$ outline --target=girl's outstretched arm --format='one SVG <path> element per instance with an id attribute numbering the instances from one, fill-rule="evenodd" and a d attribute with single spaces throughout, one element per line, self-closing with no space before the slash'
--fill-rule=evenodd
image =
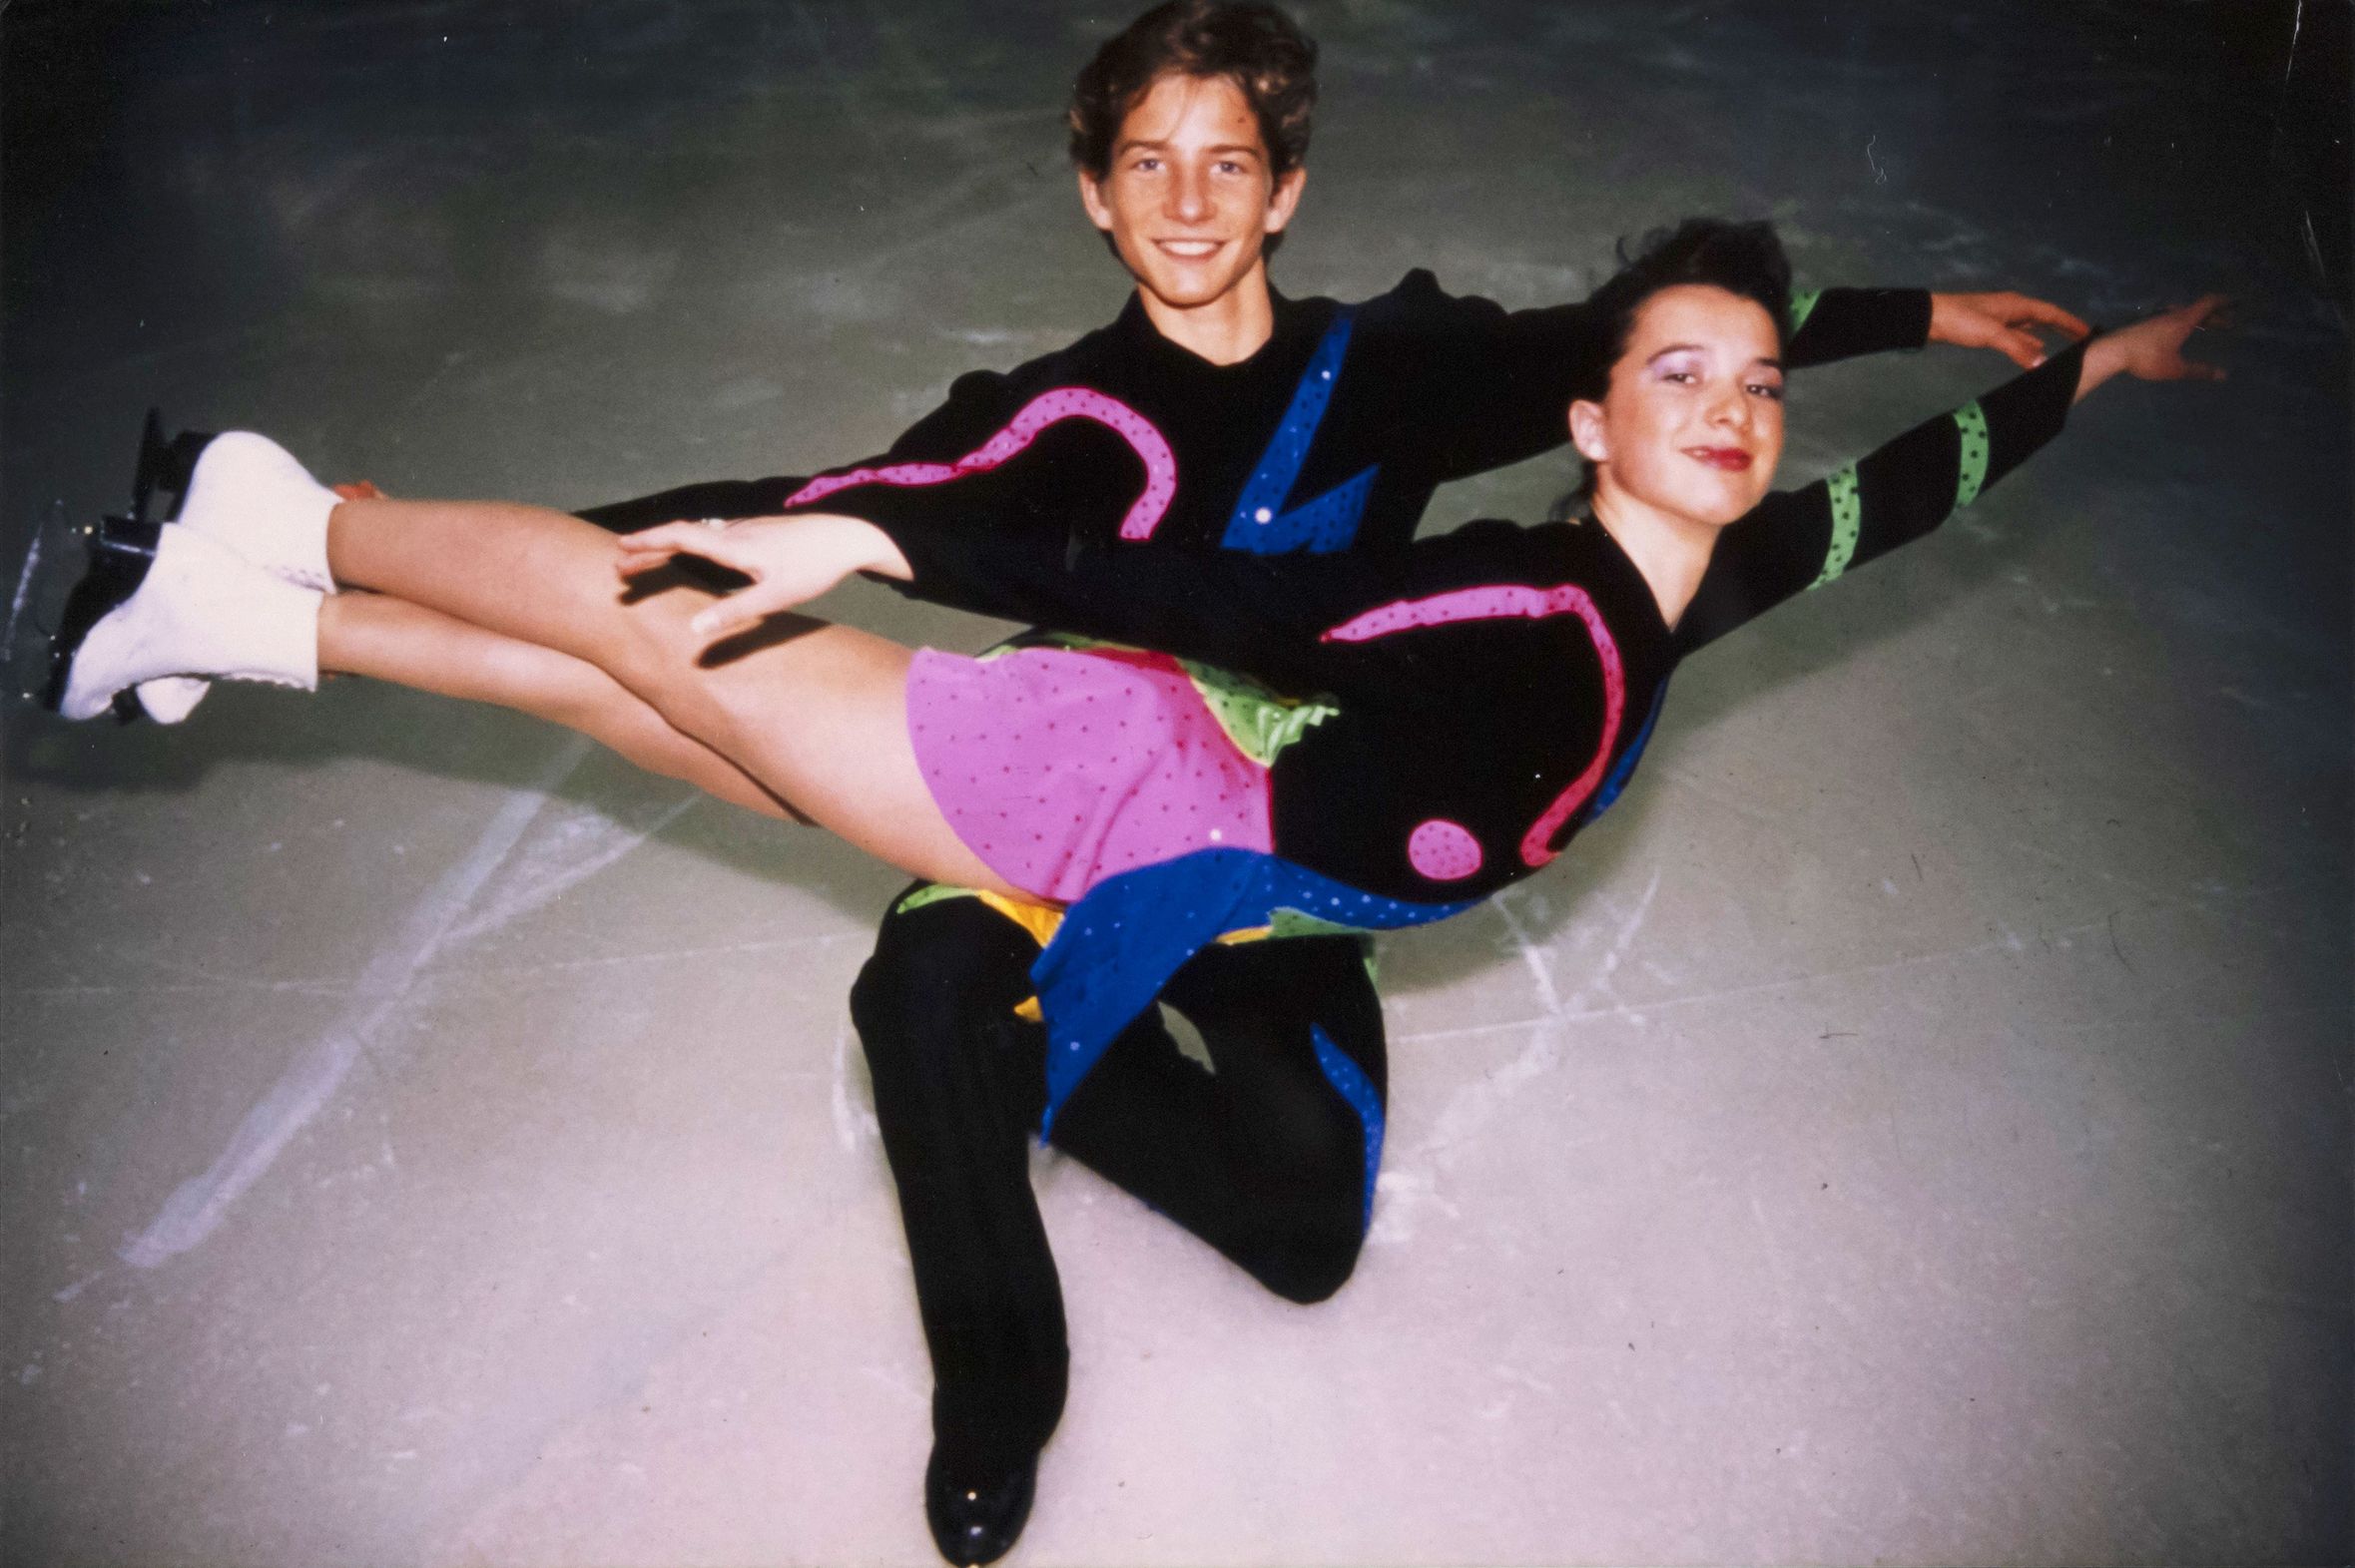
<path id="1" fill-rule="evenodd" d="M 2184 342 L 2222 303 L 2213 295 L 2071 347 L 1950 414 L 1925 421 L 1860 460 L 1802 489 L 1774 493 L 1749 515 L 1729 526 L 1677 633 L 1689 653 L 1798 593 L 1830 583 L 1848 571 L 1933 530 L 2060 432 L 2071 404 L 2120 373 L 2151 380 L 2221 380 L 2221 369 L 2183 358 Z"/>

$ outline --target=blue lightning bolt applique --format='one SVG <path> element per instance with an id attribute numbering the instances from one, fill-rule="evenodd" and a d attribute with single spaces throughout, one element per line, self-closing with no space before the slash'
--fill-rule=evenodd
<path id="1" fill-rule="evenodd" d="M 1221 542 L 1224 547 L 1258 554 L 1329 553 L 1349 547 L 1359 526 L 1379 465 L 1371 466 L 1339 486 L 1293 509 L 1283 506 L 1298 478 L 1342 368 L 1353 326 L 1353 312 L 1345 309 L 1336 316 L 1310 361 L 1279 428 L 1241 494 Z"/>

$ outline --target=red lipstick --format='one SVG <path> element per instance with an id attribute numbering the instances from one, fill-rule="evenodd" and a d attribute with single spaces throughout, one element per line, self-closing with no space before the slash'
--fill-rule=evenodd
<path id="1" fill-rule="evenodd" d="M 1738 448 L 1710 447 L 1686 448 L 1687 455 L 1709 466 L 1728 472 L 1746 471 L 1754 464 L 1751 454 Z"/>

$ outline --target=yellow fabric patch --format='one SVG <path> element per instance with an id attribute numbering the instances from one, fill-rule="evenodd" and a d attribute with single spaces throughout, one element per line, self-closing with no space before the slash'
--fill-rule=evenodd
<path id="1" fill-rule="evenodd" d="M 980 890 L 977 895 L 988 906 L 1025 930 L 1042 949 L 1051 942 L 1065 912 L 1061 907 L 1014 900 L 988 890 Z"/>
<path id="2" fill-rule="evenodd" d="M 1019 903 L 983 890 L 977 895 L 992 908 L 1024 927 L 1043 948 L 1050 942 L 1063 914 L 1062 910 L 1044 906 Z M 1267 939 L 1273 934 L 1273 926 L 1260 926 L 1223 933 L 1217 940 L 1223 945 Z M 1035 1023 L 1044 1021 L 1041 1004 L 1035 995 L 1024 1000 L 1012 1010 L 1016 1017 Z"/>

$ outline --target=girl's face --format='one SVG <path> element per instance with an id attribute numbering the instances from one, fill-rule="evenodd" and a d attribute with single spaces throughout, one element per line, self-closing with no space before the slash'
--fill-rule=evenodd
<path id="1" fill-rule="evenodd" d="M 1615 494 L 1686 522 L 1720 527 L 1743 516 L 1764 497 L 1783 443 L 1783 375 L 1774 321 L 1759 303 L 1711 285 L 1679 284 L 1652 295 L 1638 308 L 1624 353 L 1613 366 L 1603 402 L 1579 400 L 1568 410 L 1572 440 L 1595 469 L 1597 500 Z"/>

